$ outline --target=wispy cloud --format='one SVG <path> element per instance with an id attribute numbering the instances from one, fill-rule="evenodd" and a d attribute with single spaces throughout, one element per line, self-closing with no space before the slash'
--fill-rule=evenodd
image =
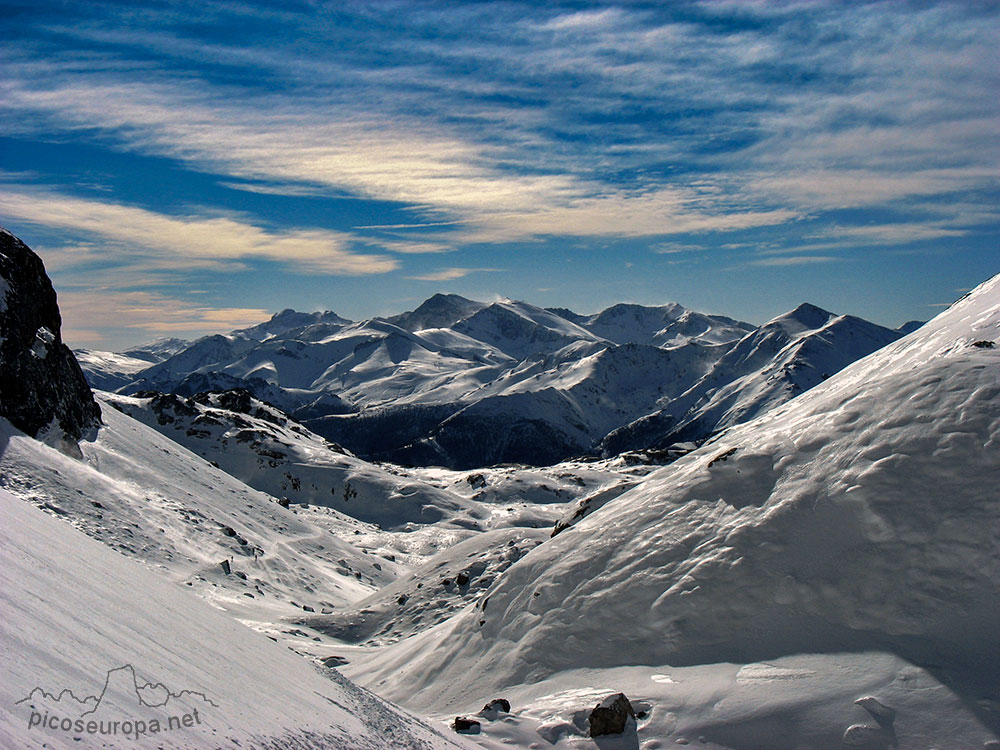
<path id="1" fill-rule="evenodd" d="M 82 292 L 63 292 L 59 294 L 59 303 L 64 325 L 63 338 L 71 345 L 97 347 L 105 344 L 108 330 L 127 328 L 133 331 L 133 336 L 149 339 L 168 334 L 190 337 L 248 326 L 266 320 L 270 314 L 265 309 L 245 308 L 226 308 L 195 305 L 187 301 L 157 292 L 143 291 L 128 291 L 106 288 Z"/>
<path id="2" fill-rule="evenodd" d="M 313 229 L 270 231 L 237 217 L 204 215 L 170 216 L 137 207 L 72 197 L 49 191 L 5 187 L 0 194 L 0 213 L 8 217 L 58 230 L 68 230 L 115 243 L 114 249 L 93 243 L 66 250 L 59 261 L 64 265 L 73 263 L 74 255 L 81 261 L 92 261 L 111 250 L 120 262 L 122 250 L 153 262 L 160 268 L 186 269 L 193 265 L 210 266 L 253 258 L 280 262 L 304 271 L 344 275 L 364 275 L 388 272 L 398 268 L 398 262 L 388 256 L 356 253 L 349 249 L 354 238 L 349 234 Z"/>
<path id="3" fill-rule="evenodd" d="M 378 240 L 371 243 L 383 249 L 397 253 L 406 254 L 432 254 L 450 252 L 455 250 L 454 245 L 438 242 L 427 241 L 419 240 Z"/>
<path id="4" fill-rule="evenodd" d="M 787 221 L 805 211 L 869 205 L 993 186 L 998 179 L 996 75 L 982 70 L 999 26 L 996 16 L 967 12 L 958 4 L 898 10 L 885 4 L 854 6 L 820 2 L 802 5 L 702 4 L 697 14 L 625 6 L 591 10 L 492 5 L 412 8 L 405 14 L 377 6 L 353 10 L 365 21 L 351 28 L 374 53 L 336 53 L 341 31 L 332 11 L 273 13 L 267 23 L 281 30 L 265 45 L 236 45 L 202 37 L 193 28 L 174 25 L 170 11 L 125 15 L 121 29 L 90 21 L 50 30 L 101 52 L 37 55 L 37 48 L 11 44 L 2 91 L 7 133 L 36 128 L 82 133 L 99 132 L 128 149 L 180 159 L 248 182 L 228 182 L 239 190 L 296 195 L 324 189 L 407 204 L 419 212 L 465 223 L 456 240 L 490 242 L 544 236 L 654 236 L 660 233 L 727 230 Z M 631 178 L 609 177 L 648 162 L 652 154 L 660 162 L 682 163 L 700 182 L 637 170 Z M 234 13 L 246 20 L 263 12 L 237 3 L 213 10 L 218 24 Z M 191 64 L 219 72 L 218 78 L 189 76 Z M 133 53 L 137 47 L 157 53 L 157 64 Z"/>
<path id="5" fill-rule="evenodd" d="M 849 242 L 890 245 L 924 241 L 950 237 L 955 238 L 968 234 L 968 229 L 951 228 L 939 225 L 923 223 L 908 223 L 902 222 L 893 224 L 864 225 L 856 226 L 836 226 L 824 232 L 822 236 L 834 237 Z"/>
<path id="6" fill-rule="evenodd" d="M 787 256 L 763 258 L 757 259 L 749 262 L 749 265 L 764 266 L 773 266 L 777 267 L 827 263 L 841 261 L 844 259 L 834 256 L 806 255 L 801 256 Z"/>
<path id="7" fill-rule="evenodd" d="M 653 245 L 651 249 L 658 254 L 674 254 L 696 252 L 704 250 L 704 246 L 684 243 L 674 243 L 668 242 Z"/>
<path id="8" fill-rule="evenodd" d="M 406 277 L 410 279 L 422 281 L 449 281 L 463 278 L 473 273 L 486 272 L 494 272 L 502 270 L 495 268 L 464 268 L 452 267 L 419 275 Z"/>

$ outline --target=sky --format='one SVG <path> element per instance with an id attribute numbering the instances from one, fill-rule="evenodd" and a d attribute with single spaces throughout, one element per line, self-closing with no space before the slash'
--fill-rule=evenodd
<path id="1" fill-rule="evenodd" d="M 992 2 L 735 2 L 271 2 L 0 2 L 0 222 L 40 254 L 58 292 L 66 341 L 74 346 L 118 350 L 162 336 L 192 337 L 251 325 L 282 309 L 329 309 L 353 320 L 401 312 L 439 291 L 486 301 L 506 297 L 588 313 L 622 301 L 686 306 L 759 324 L 805 301 L 891 326 L 927 318 L 1000 269 L 1000 4 Z"/>

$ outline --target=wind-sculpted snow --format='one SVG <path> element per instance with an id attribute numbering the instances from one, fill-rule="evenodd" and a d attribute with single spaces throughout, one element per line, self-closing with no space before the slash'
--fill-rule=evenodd
<path id="1" fill-rule="evenodd" d="M 798 653 L 886 650 L 951 675 L 992 674 L 1000 667 L 995 637 L 1000 630 L 1000 561 L 995 534 L 1000 525 L 1000 376 L 1000 277 L 995 277 L 909 336 L 850 366 L 802 396 L 722 435 L 647 479 L 526 555 L 505 573 L 476 608 L 463 612 L 446 637 L 411 645 L 406 678 L 393 679 L 390 657 L 369 678 L 392 694 L 447 700 L 475 687 L 487 692 L 580 668 L 609 668 L 632 664 L 689 665 L 729 661 L 744 663 Z"/>
<path id="2" fill-rule="evenodd" d="M 3 675 L 0 685 L 0 746 L 7 748 L 196 748 L 217 747 L 364 750 L 430 750 L 474 747 L 440 725 L 438 729 L 356 686 L 331 669 L 320 670 L 137 563 L 119 555 L 64 523 L 0 489 L 0 597 L 5 615 L 0 621 Z"/>

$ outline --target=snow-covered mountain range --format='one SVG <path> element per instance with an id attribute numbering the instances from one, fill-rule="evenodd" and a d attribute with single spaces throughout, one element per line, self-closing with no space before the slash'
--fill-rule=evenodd
<path id="1" fill-rule="evenodd" d="M 359 322 L 348 321 L 331 312 L 301 314 L 287 309 L 261 325 L 188 343 L 170 340 L 119 354 L 81 350 L 77 355 L 93 386 L 126 394 L 158 391 L 191 396 L 204 391 L 242 388 L 284 411 L 316 433 L 367 459 L 466 469 L 511 462 L 542 466 L 580 455 L 616 455 L 626 450 L 664 449 L 677 442 L 699 441 L 802 393 L 851 362 L 898 338 L 902 334 L 850 316 L 837 316 L 807 304 L 758 328 L 726 317 L 699 313 L 672 303 L 655 308 L 622 303 L 590 316 L 508 300 L 487 304 L 452 295 L 435 295 L 411 312 Z"/>
<path id="2" fill-rule="evenodd" d="M 92 392 L 60 338 L 58 308 L 40 260 L 9 234 L 0 250 L 0 484 L 3 670 L 0 746 L 317 748 L 642 750 L 689 745 L 716 750 L 755 748 L 988 748 L 1000 747 L 999 633 L 1000 419 L 1000 275 L 907 335 L 805 305 L 758 328 L 668 305 L 654 309 L 621 304 L 591 317 L 508 301 L 486 304 L 443 295 L 395 318 L 352 323 L 330 313 L 283 312 L 263 325 L 194 342 L 166 340 L 118 354 L 81 353 L 88 376 L 124 379 L 114 392 Z M 92 711 L 102 720 L 200 718 L 169 731 L 117 738 L 48 721 Z M 611 736 L 592 736 L 596 706 L 620 705 L 632 713 Z M 331 438 L 332 426 L 354 434 L 362 452 Z M 417 468 L 370 458 L 387 454 L 411 457 Z M 398 433 L 394 447 L 378 441 L 386 429 Z M 570 449 L 593 455 L 566 461 Z"/>

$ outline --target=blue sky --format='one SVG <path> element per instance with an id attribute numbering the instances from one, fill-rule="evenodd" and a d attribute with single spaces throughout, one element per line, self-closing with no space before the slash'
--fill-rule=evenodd
<path id="1" fill-rule="evenodd" d="M 1000 6 L 994 3 L 810 2 L 503 3 L 499 2 L 99 3 L 1 2 L 0 22 L 0 221 L 40 253 L 59 292 L 66 338 L 72 345 L 117 349 L 167 334 L 188 337 L 251 324 L 282 308 L 329 309 L 356 319 L 410 309 L 438 290 L 486 300 L 503 296 L 590 313 L 619 300 L 655 304 L 669 301 L 758 323 L 806 301 L 889 325 L 930 317 L 964 290 L 1000 271 Z"/>

